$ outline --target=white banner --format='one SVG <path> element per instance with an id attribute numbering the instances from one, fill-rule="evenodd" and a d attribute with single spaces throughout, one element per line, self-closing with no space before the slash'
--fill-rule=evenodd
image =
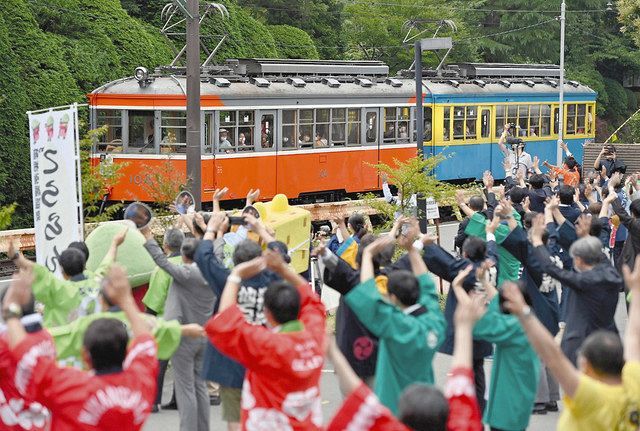
<path id="1" fill-rule="evenodd" d="M 53 272 L 60 275 L 59 254 L 66 249 L 71 242 L 83 240 L 82 225 L 82 214 L 79 166 L 79 154 L 77 104 L 59 109 L 35 113 L 29 112 L 31 166 L 36 253 L 37 262 L 48 267 Z"/>

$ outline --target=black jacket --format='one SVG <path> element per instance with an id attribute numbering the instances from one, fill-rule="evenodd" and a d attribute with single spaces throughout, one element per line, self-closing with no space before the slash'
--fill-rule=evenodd
<path id="1" fill-rule="evenodd" d="M 326 266 L 323 275 L 324 283 L 341 294 L 336 315 L 336 342 L 340 350 L 356 373 L 360 378 L 365 379 L 375 375 L 377 360 L 378 339 L 360 321 L 357 316 L 344 301 L 344 296 L 360 283 L 360 273 L 339 257 L 337 267 L 330 270 Z"/>
<path id="2" fill-rule="evenodd" d="M 619 216 L 620 221 L 629 231 L 627 238 L 624 243 L 622 251 L 622 262 L 632 268 L 635 263 L 635 259 L 640 253 L 640 220 L 634 218 L 629 215 L 621 204 L 619 198 L 613 201 L 612 206 L 614 213 Z"/>
<path id="3" fill-rule="evenodd" d="M 533 253 L 543 271 L 561 282 L 563 286 L 570 289 L 567 299 L 566 316 L 566 326 L 561 345 L 563 351 L 575 366 L 577 351 L 587 337 L 593 332 L 599 329 L 609 330 L 617 333 L 614 317 L 619 295 L 619 290 L 623 283 L 622 277 L 602 254 L 602 262 L 589 271 L 579 272 L 559 268 L 551 262 L 549 253 L 543 245 L 534 248 Z"/>

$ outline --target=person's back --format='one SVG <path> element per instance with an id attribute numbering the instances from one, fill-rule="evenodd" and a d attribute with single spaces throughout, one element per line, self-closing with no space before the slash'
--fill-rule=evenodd
<path id="1" fill-rule="evenodd" d="M 287 430 L 320 430 L 322 426 L 322 414 L 319 381 L 322 372 L 325 322 L 325 311 L 324 307 L 307 282 L 288 268 L 277 252 L 268 251 L 264 254 L 270 260 L 267 264 L 288 282 L 276 281 L 271 284 L 264 295 L 264 310 L 269 328 L 250 324 L 245 318 L 237 303 L 238 290 L 242 279 L 252 277 L 264 260 L 260 257 L 236 266 L 226 284 L 220 303 L 220 312 L 208 322 L 205 328 L 210 339 L 222 352 L 231 356 L 247 368 L 243 387 L 241 420 L 243 429 Z"/>
<path id="2" fill-rule="evenodd" d="M 158 368 L 156 343 L 150 333 L 142 334 L 134 339 L 126 356 L 127 333 L 122 322 L 114 319 L 98 319 L 91 324 L 85 335 L 85 348 L 92 360 L 95 371 L 90 373 L 72 368 L 58 366 L 39 342 L 27 338 L 13 348 L 12 353 L 17 363 L 16 386 L 21 393 L 38 401 L 52 412 L 52 429 L 57 431 L 76 430 L 140 430 L 150 411 L 156 389 L 156 376 Z"/>
<path id="3" fill-rule="evenodd" d="M 16 388 L 16 362 L 8 350 L 6 335 L 3 329 L 0 339 L 0 392 L 0 400 L 0 429 L 7 431 L 41 431 L 48 430 L 51 417 L 49 410 L 40 403 L 23 397 Z M 27 338 L 32 345 L 37 345 L 43 355 L 55 360 L 56 354 L 52 338 L 46 330 L 42 329 L 41 324 L 42 319 L 37 314 L 30 314 L 21 319 L 28 333 Z"/>
<path id="4" fill-rule="evenodd" d="M 399 394 L 412 383 L 420 382 L 434 384 L 434 378 L 431 363 L 436 352 L 443 340 L 446 323 L 439 306 L 432 277 L 428 274 L 422 274 L 418 279 L 409 271 L 399 270 L 388 274 L 388 295 L 397 298 L 398 307 L 385 301 L 376 288 L 374 278 L 363 282 L 346 295 L 346 301 L 367 328 L 375 335 L 379 337 L 379 346 L 375 380 L 375 391 L 382 403 L 395 413 Z"/>
<path id="5" fill-rule="evenodd" d="M 558 423 L 558 429 L 569 431 L 586 430 L 600 431 L 617 430 L 627 431 L 637 430 L 640 401 L 640 362 L 630 361 L 625 364 L 621 339 L 615 334 L 604 331 L 597 331 L 587 338 L 581 347 L 580 360 L 580 368 L 582 372 L 576 392 L 572 397 L 565 396 L 563 401 L 565 406 Z"/>

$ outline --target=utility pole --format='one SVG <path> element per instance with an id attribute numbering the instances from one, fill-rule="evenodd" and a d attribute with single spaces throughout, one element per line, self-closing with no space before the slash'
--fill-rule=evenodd
<path id="1" fill-rule="evenodd" d="M 201 102 L 200 97 L 201 93 L 200 70 L 200 27 L 199 0 L 187 0 L 186 27 L 186 55 L 187 97 L 186 127 L 187 127 L 186 145 L 187 175 L 188 189 L 194 197 L 196 210 L 200 210 L 202 197 L 201 160 Z M 175 0 L 179 2 L 184 0 Z"/>
<path id="2" fill-rule="evenodd" d="M 562 166 L 562 158 L 563 152 L 560 144 L 563 140 L 564 116 L 564 81 L 565 69 L 564 65 L 565 55 L 565 21 L 566 7 L 565 0 L 562 0 L 560 20 L 561 29 L 560 40 L 560 65 L 559 94 L 559 107 L 558 130 L 557 153 L 557 166 Z"/>
<path id="3" fill-rule="evenodd" d="M 418 156 L 424 160 L 424 136 L 423 103 L 422 86 L 423 88 L 422 75 L 422 42 L 419 40 L 414 43 L 414 51 L 415 55 L 414 64 L 415 75 L 416 97 L 416 128 L 417 150 Z M 417 211 L 419 219 L 420 231 L 426 233 L 428 222 L 426 214 L 426 197 L 421 194 L 417 197 Z"/>

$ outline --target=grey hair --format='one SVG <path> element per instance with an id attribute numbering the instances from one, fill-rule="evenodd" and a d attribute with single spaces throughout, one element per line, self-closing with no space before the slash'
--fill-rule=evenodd
<path id="1" fill-rule="evenodd" d="M 170 228 L 165 232 L 164 239 L 164 244 L 168 249 L 174 253 L 180 251 L 182 244 L 185 239 L 185 235 L 180 229 L 174 228 Z"/>
<path id="2" fill-rule="evenodd" d="M 579 239 L 570 246 L 569 253 L 572 258 L 579 257 L 588 265 L 594 265 L 598 263 L 602 260 L 603 253 L 602 252 L 602 243 L 598 238 L 591 236 L 587 236 Z"/>
<path id="3" fill-rule="evenodd" d="M 185 238 L 181 246 L 181 252 L 182 256 L 190 261 L 193 261 L 199 242 L 196 238 Z"/>

